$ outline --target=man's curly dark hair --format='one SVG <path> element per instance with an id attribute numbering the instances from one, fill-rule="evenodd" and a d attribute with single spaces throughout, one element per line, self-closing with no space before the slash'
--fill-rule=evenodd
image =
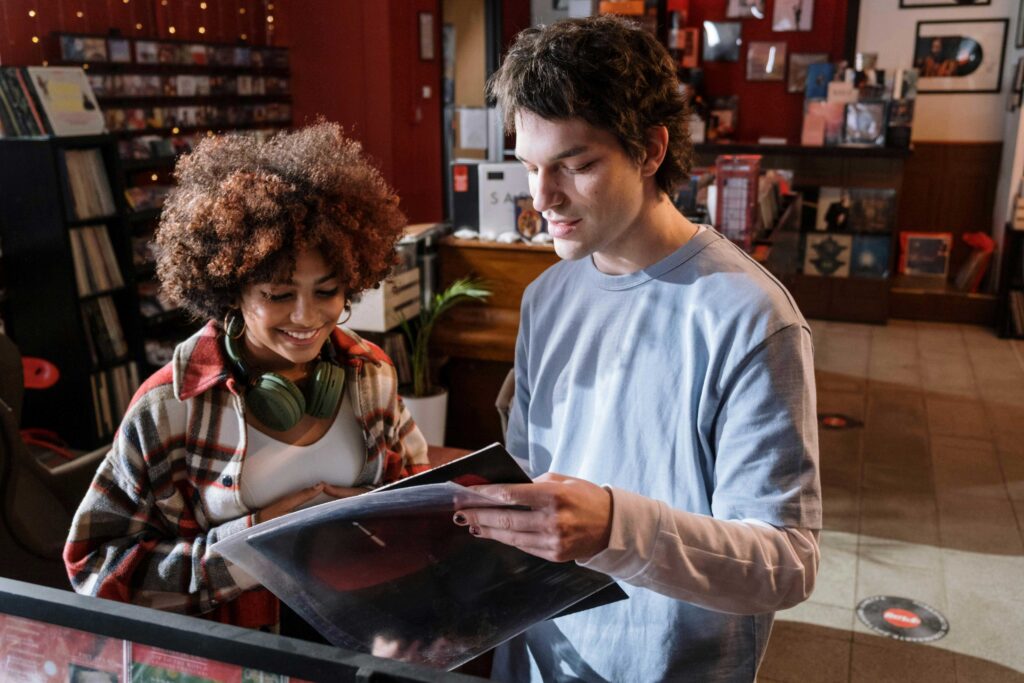
<path id="1" fill-rule="evenodd" d="M 676 66 L 666 49 L 649 33 L 636 25 L 612 16 L 563 20 L 546 27 L 529 28 L 519 33 L 501 65 L 488 82 L 488 95 L 497 100 L 503 111 L 505 128 L 514 133 L 516 113 L 523 109 L 550 121 L 578 117 L 595 127 L 612 132 L 630 158 L 639 163 L 644 160 L 647 130 L 653 126 L 666 126 L 669 134 L 668 151 L 655 177 L 660 189 L 671 195 L 686 178 L 692 166 L 693 148 L 687 122 L 689 109 L 676 75 Z"/>
<path id="2" fill-rule="evenodd" d="M 308 249 L 319 251 L 349 297 L 377 284 L 396 261 L 395 245 L 406 222 L 396 195 L 362 153 L 361 144 L 346 137 L 338 125 L 322 122 L 294 132 L 281 132 L 263 143 L 244 136 L 222 136 L 204 139 L 190 155 L 180 158 L 175 170 L 177 184 L 166 200 L 157 234 L 157 273 L 167 298 L 199 318 L 221 320 L 237 303 L 244 288 L 252 283 L 289 281 L 294 270 L 297 253 Z"/>

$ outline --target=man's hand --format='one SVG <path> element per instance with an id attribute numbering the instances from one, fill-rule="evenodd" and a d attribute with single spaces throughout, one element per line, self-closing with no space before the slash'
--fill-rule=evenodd
<path id="1" fill-rule="evenodd" d="M 528 506 L 530 510 L 519 510 L 492 508 L 469 508 L 458 511 L 453 518 L 456 524 L 468 527 L 473 535 L 498 541 L 545 559 L 558 562 L 588 559 L 607 548 L 611 529 L 612 497 L 609 491 L 588 481 L 548 472 L 529 484 L 473 486 L 473 490 L 512 504 Z"/>

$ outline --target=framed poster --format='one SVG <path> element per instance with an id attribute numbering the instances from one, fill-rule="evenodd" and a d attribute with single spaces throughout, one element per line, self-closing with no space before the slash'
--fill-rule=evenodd
<path id="1" fill-rule="evenodd" d="M 900 241 L 901 251 L 899 265 L 900 274 L 944 278 L 948 275 L 949 255 L 953 239 L 952 233 L 926 233 L 905 231 L 900 233 Z"/>
<path id="2" fill-rule="evenodd" d="M 1015 32 L 1015 47 L 1019 49 L 1024 47 L 1024 0 L 1020 0 L 1020 3 L 1018 7 L 1016 31 Z"/>
<path id="3" fill-rule="evenodd" d="M 900 0 L 899 7 L 903 9 L 925 8 L 954 7 L 982 6 L 991 4 L 991 0 Z"/>
<path id="4" fill-rule="evenodd" d="M 918 21 L 914 46 L 914 66 L 919 69 L 918 93 L 1000 93 L 1003 62 L 1009 19 L 978 19 L 970 20 Z"/>
<path id="5" fill-rule="evenodd" d="M 788 31 L 812 31 L 814 4 L 813 0 L 775 0 L 773 11 L 772 26 L 773 31 L 779 32 Z"/>
<path id="6" fill-rule="evenodd" d="M 721 22 L 703 21 L 703 58 L 705 62 L 720 61 L 739 62 L 741 35 L 741 22 Z"/>
<path id="7" fill-rule="evenodd" d="M 787 46 L 785 42 L 769 42 L 753 41 L 748 45 L 746 75 L 748 80 L 759 81 L 783 81 L 785 73 Z"/>
<path id="8" fill-rule="evenodd" d="M 432 61 L 435 56 L 434 23 L 434 15 L 432 12 L 422 11 L 418 13 L 419 41 L 419 58 L 423 61 Z"/>
<path id="9" fill-rule="evenodd" d="M 726 10 L 726 17 L 731 19 L 734 18 L 751 18 L 762 19 L 766 16 L 765 7 L 765 0 L 728 0 Z"/>
<path id="10" fill-rule="evenodd" d="M 789 65 L 787 81 L 787 92 L 794 93 L 801 93 L 805 92 L 808 71 L 808 67 L 812 64 L 825 63 L 829 62 L 829 55 L 826 53 L 807 53 L 793 52 L 789 58 Z"/>

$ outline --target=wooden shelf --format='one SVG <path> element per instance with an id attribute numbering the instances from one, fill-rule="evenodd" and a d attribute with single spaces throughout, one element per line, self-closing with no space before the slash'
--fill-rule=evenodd
<path id="1" fill-rule="evenodd" d="M 891 148 L 871 146 L 867 147 L 855 146 L 814 146 L 792 145 L 767 145 L 740 142 L 736 143 L 700 143 L 693 145 L 697 154 L 752 154 L 843 158 L 884 158 L 903 159 L 912 155 L 912 149 Z"/>

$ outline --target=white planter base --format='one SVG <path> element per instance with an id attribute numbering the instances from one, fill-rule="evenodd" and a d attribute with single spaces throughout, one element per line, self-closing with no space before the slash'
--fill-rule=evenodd
<path id="1" fill-rule="evenodd" d="M 409 397 L 403 396 L 402 399 L 429 445 L 444 446 L 447 402 L 448 397 L 447 390 L 441 393 L 425 397 Z"/>

